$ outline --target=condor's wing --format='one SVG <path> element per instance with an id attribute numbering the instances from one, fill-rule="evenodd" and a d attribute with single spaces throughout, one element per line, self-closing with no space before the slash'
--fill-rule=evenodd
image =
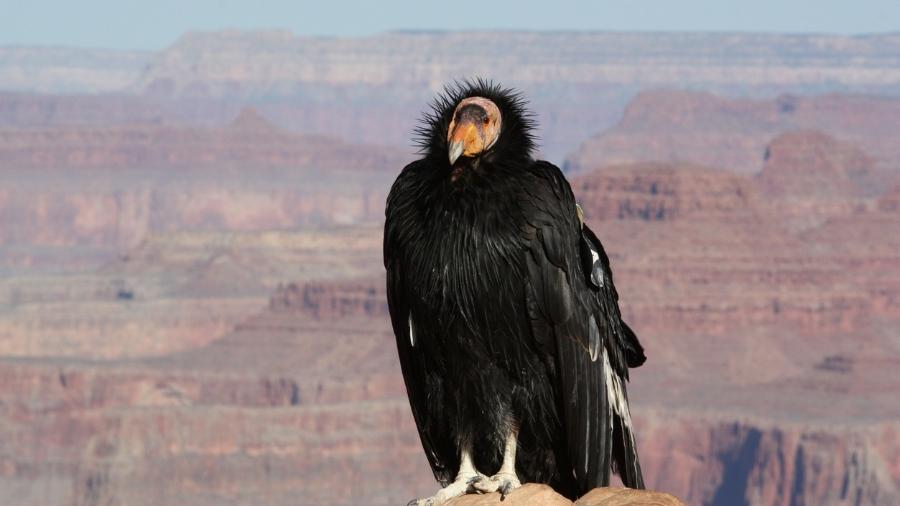
<path id="1" fill-rule="evenodd" d="M 417 253 L 415 241 L 408 240 L 414 226 L 416 187 L 411 176 L 424 162 L 420 160 L 409 165 L 401 172 L 391 189 L 387 203 L 383 247 L 384 264 L 386 269 L 386 287 L 389 310 L 407 393 L 423 447 L 436 479 L 445 484 L 451 481 L 459 465 L 459 459 L 454 443 L 449 437 L 450 432 L 442 406 L 444 379 L 432 371 L 427 370 L 423 348 L 419 345 L 424 336 L 418 335 L 412 324 L 408 285 L 410 258 Z"/>
<path id="2" fill-rule="evenodd" d="M 644 488 L 632 429 L 625 386 L 628 366 L 635 367 L 644 362 L 643 351 L 634 333 L 621 319 L 608 259 L 599 241 L 590 229 L 582 225 L 570 187 L 558 168 L 546 162 L 536 162 L 533 170 L 541 184 L 528 188 L 525 207 L 529 244 L 526 259 L 528 278 L 527 301 L 534 336 L 540 349 L 555 353 L 557 392 L 568 444 L 568 454 L 581 491 L 585 492 L 595 487 L 609 485 L 610 470 L 618 471 L 626 487 Z"/>

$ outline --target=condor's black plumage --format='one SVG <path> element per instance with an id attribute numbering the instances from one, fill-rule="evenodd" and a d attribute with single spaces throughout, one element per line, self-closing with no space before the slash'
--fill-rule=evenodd
<path id="1" fill-rule="evenodd" d="M 454 491 L 428 499 L 433 505 L 486 479 L 478 476 L 497 473 L 510 450 L 520 482 L 545 482 L 571 498 L 608 483 L 611 470 L 619 473 L 627 487 L 643 488 L 625 390 L 628 369 L 644 362 L 643 350 L 632 330 L 622 321 L 607 256 L 596 236 L 582 221 L 569 185 L 557 166 L 533 159 L 533 122 L 518 94 L 478 80 L 445 90 L 420 130 L 423 158 L 406 166 L 393 185 L 387 202 L 384 247 L 388 301 L 406 387 L 424 448 L 437 480 Z M 497 479 L 509 486 L 508 473 Z"/>

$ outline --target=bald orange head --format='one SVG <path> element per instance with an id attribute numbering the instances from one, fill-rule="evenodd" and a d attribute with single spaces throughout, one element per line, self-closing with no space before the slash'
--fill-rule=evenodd
<path id="1" fill-rule="evenodd" d="M 459 157 L 474 157 L 491 148 L 496 142 L 499 136 L 501 124 L 501 117 L 499 109 L 494 102 L 482 97 L 471 97 L 460 101 L 455 110 L 448 131 L 449 162 L 452 166 Z"/>

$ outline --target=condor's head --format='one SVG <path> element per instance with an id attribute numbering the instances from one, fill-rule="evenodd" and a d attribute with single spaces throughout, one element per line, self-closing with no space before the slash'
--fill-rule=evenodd
<path id="1" fill-rule="evenodd" d="M 494 146 L 500 136 L 502 116 L 498 107 L 493 101 L 483 97 L 476 96 L 462 99 L 455 108 L 448 130 L 448 150 L 449 162 L 452 166 L 460 156 L 472 158 L 480 155 Z"/>
<path id="2" fill-rule="evenodd" d="M 422 127 L 418 129 L 422 149 L 434 164 L 450 169 L 454 180 L 467 170 L 482 167 L 511 167 L 531 160 L 531 154 L 534 143 L 532 133 L 532 120 L 519 93 L 482 80 L 465 82 L 444 90 L 432 107 L 432 113 L 426 116 Z"/>

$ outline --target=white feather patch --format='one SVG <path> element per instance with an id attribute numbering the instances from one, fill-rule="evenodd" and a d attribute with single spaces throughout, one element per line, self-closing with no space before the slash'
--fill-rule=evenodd
<path id="1" fill-rule="evenodd" d="M 602 266 L 600 263 L 600 258 L 598 252 L 591 245 L 590 249 L 592 257 L 592 277 L 594 281 L 601 289 L 604 285 L 604 276 Z"/>
<path id="2" fill-rule="evenodd" d="M 414 327 L 411 315 L 408 318 L 409 333 L 409 337 L 410 343 L 412 347 L 415 347 L 415 336 Z"/>
<path id="3" fill-rule="evenodd" d="M 611 406 L 614 412 L 621 417 L 624 424 L 629 430 L 632 428 L 628 404 L 625 396 L 621 378 L 614 372 L 609 361 L 608 355 L 605 346 L 602 352 L 604 364 L 603 363 L 606 382 L 607 395 Z"/>

